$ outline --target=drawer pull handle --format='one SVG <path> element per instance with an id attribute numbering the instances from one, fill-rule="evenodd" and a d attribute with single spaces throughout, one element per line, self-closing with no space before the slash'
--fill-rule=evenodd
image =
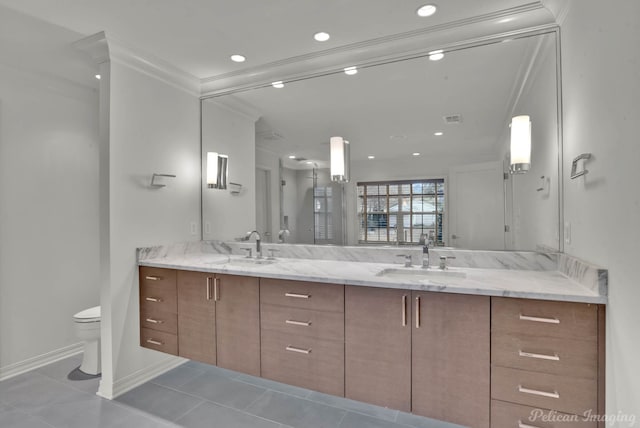
<path id="1" fill-rule="evenodd" d="M 157 324 L 163 324 L 163 322 L 162 320 L 158 320 L 150 318 L 146 318 L 146 321 L 150 323 Z"/>
<path id="2" fill-rule="evenodd" d="M 550 392 L 531 389 L 522 387 L 520 384 L 518 387 L 518 391 L 521 393 L 540 396 L 557 399 L 561 397 L 557 391 Z"/>
<path id="3" fill-rule="evenodd" d="M 520 320 L 536 322 L 554 324 L 559 324 L 560 320 L 556 318 L 551 318 L 537 317 L 520 314 L 519 317 Z"/>
<path id="4" fill-rule="evenodd" d="M 305 354 L 309 354 L 311 353 L 311 349 L 304 349 L 291 346 L 287 346 L 285 349 L 288 351 L 300 353 Z"/>
<path id="5" fill-rule="evenodd" d="M 214 278 L 214 301 L 219 301 L 220 299 L 220 278 L 216 278 L 218 277 Z"/>
<path id="6" fill-rule="evenodd" d="M 540 428 L 537 426 L 531 425 L 523 423 L 520 419 L 518 422 L 518 428 Z"/>
<path id="7" fill-rule="evenodd" d="M 559 361 L 560 357 L 556 354 L 550 355 L 534 353 L 527 352 L 520 350 L 519 351 L 519 356 L 522 357 L 547 360 L 555 361 Z"/>
<path id="8" fill-rule="evenodd" d="M 286 298 L 287 297 L 298 298 L 307 299 L 311 298 L 311 295 L 307 294 L 288 293 L 285 293 Z"/>
<path id="9" fill-rule="evenodd" d="M 162 279 L 162 277 L 156 276 L 145 276 L 145 279 L 148 280 L 153 281 L 157 281 Z"/>
<path id="10" fill-rule="evenodd" d="M 420 300 L 420 296 L 416 297 L 416 317 L 415 326 L 416 328 L 420 328 L 421 317 Z"/>
<path id="11" fill-rule="evenodd" d="M 212 296 L 211 287 L 211 282 L 212 278 L 211 277 L 207 277 L 206 280 L 206 299 L 207 301 L 211 300 Z"/>
<path id="12" fill-rule="evenodd" d="M 406 326 L 407 324 L 407 312 L 406 307 L 407 301 L 407 297 L 408 296 L 404 295 L 402 297 L 402 326 Z"/>
<path id="13" fill-rule="evenodd" d="M 286 320 L 285 323 L 288 324 L 302 326 L 310 326 L 311 324 L 310 320 L 309 322 L 290 320 Z"/>
<path id="14" fill-rule="evenodd" d="M 151 297 L 146 297 L 145 300 L 148 301 L 152 302 L 161 303 L 163 299 Z"/>
<path id="15" fill-rule="evenodd" d="M 152 339 L 147 339 L 146 342 L 151 344 L 159 346 L 163 346 L 164 344 L 163 342 Z"/>

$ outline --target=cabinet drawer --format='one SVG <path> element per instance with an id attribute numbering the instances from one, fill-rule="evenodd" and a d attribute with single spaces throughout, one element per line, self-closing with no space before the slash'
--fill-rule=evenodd
<path id="1" fill-rule="evenodd" d="M 340 341 L 344 341 L 344 313 L 320 311 L 282 306 L 263 303 L 261 306 L 261 324 L 263 329 L 275 331 L 293 336 L 297 335 L 306 337 Z"/>
<path id="2" fill-rule="evenodd" d="M 176 274 L 176 270 L 140 267 L 140 299 L 141 305 L 146 304 L 164 312 L 177 313 L 177 301 Z"/>
<path id="3" fill-rule="evenodd" d="M 566 413 L 582 415 L 589 410 L 597 412 L 597 382 L 593 380 L 547 374 L 493 366 L 492 371 L 492 386 L 491 390 L 492 398 L 505 401 L 547 409 L 551 409 Z"/>
<path id="4" fill-rule="evenodd" d="M 492 335 L 492 361 L 494 365 L 559 375 L 592 379 L 597 380 L 597 372 L 598 354 L 596 344 L 588 340 L 567 339 L 511 334 L 497 332 Z"/>
<path id="5" fill-rule="evenodd" d="M 140 318 L 140 327 L 165 332 L 172 334 L 177 334 L 177 314 L 175 313 L 161 311 L 156 307 L 147 303 L 143 303 L 141 307 Z"/>
<path id="6" fill-rule="evenodd" d="M 493 428 L 597 428 L 597 422 L 585 420 L 584 416 L 559 413 L 541 409 L 494 400 L 492 400 L 491 409 L 491 424 Z"/>
<path id="7" fill-rule="evenodd" d="M 507 298 L 492 298 L 492 331 L 496 331 L 546 337 L 567 338 L 577 338 L 583 340 L 590 340 L 595 343 L 597 339 L 597 305 L 580 303 L 560 302 Z"/>
<path id="8" fill-rule="evenodd" d="M 315 310 L 339 312 L 344 312 L 344 285 L 330 284 L 297 281 L 266 279 L 260 279 L 261 298 L 261 302 L 276 305 Z"/>
<path id="9" fill-rule="evenodd" d="M 262 335 L 261 358 L 261 372 L 263 377 L 293 385 L 310 389 L 333 395 L 344 396 L 344 342 L 323 340 L 268 331 L 263 331 Z"/>
<path id="10" fill-rule="evenodd" d="M 162 352 L 174 355 L 178 355 L 178 344 L 176 335 L 149 329 L 143 328 L 141 330 L 141 346 Z"/>

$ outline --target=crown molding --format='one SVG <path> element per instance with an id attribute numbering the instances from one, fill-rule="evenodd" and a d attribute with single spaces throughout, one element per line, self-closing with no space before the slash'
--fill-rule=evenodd
<path id="1" fill-rule="evenodd" d="M 176 88 L 195 96 L 200 96 L 200 80 L 196 77 L 185 71 L 162 59 L 140 51 L 103 32 L 99 32 L 74 43 L 74 47 L 89 54 L 98 64 L 111 61 L 124 65 L 144 74 L 162 81 Z"/>
<path id="2" fill-rule="evenodd" d="M 204 98 L 234 89 L 262 84 L 267 85 L 272 81 L 279 80 L 290 81 L 310 73 L 321 74 L 347 66 L 365 64 L 373 60 L 415 52 L 439 49 L 463 40 L 471 40 L 478 39 L 499 33 L 507 33 L 556 23 L 551 12 L 538 0 L 524 5 L 403 33 L 382 37 L 342 46 L 322 51 L 305 54 L 253 67 L 209 77 L 201 80 L 201 91 Z"/>
<path id="3" fill-rule="evenodd" d="M 226 97 L 218 99 L 211 99 L 206 102 L 212 103 L 244 117 L 255 123 L 257 122 L 262 115 L 262 112 L 245 102 L 237 98 L 232 95 Z"/>

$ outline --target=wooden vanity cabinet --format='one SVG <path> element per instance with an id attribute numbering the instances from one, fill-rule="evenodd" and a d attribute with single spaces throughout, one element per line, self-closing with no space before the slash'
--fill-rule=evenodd
<path id="1" fill-rule="evenodd" d="M 411 295 L 412 291 L 371 287 L 345 286 L 345 396 L 348 398 L 395 409 L 407 412 L 411 411 Z"/>
<path id="2" fill-rule="evenodd" d="M 481 296 L 430 292 L 414 292 L 412 294 L 413 313 L 411 354 L 412 358 L 412 390 L 411 411 L 415 414 L 474 428 L 488 428 L 490 423 L 490 325 L 491 309 L 490 296 Z"/>
<path id="3" fill-rule="evenodd" d="M 177 271 L 178 313 L 178 348 L 180 356 L 237 371 L 260 376 L 259 300 L 259 282 L 257 278 L 186 271 Z"/>
<path id="4" fill-rule="evenodd" d="M 140 318 L 140 343 L 142 347 L 174 355 L 178 355 L 177 330 L 177 309 L 176 270 L 148 267 L 140 267 L 139 272 Z"/>

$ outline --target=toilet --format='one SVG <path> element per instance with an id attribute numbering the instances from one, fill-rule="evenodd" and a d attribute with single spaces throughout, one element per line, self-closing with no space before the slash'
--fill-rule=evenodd
<path id="1" fill-rule="evenodd" d="M 73 318 L 77 337 L 85 342 L 83 360 L 80 369 L 82 372 L 90 375 L 99 375 L 101 371 L 100 340 L 101 312 L 101 306 L 96 306 L 76 313 Z"/>

